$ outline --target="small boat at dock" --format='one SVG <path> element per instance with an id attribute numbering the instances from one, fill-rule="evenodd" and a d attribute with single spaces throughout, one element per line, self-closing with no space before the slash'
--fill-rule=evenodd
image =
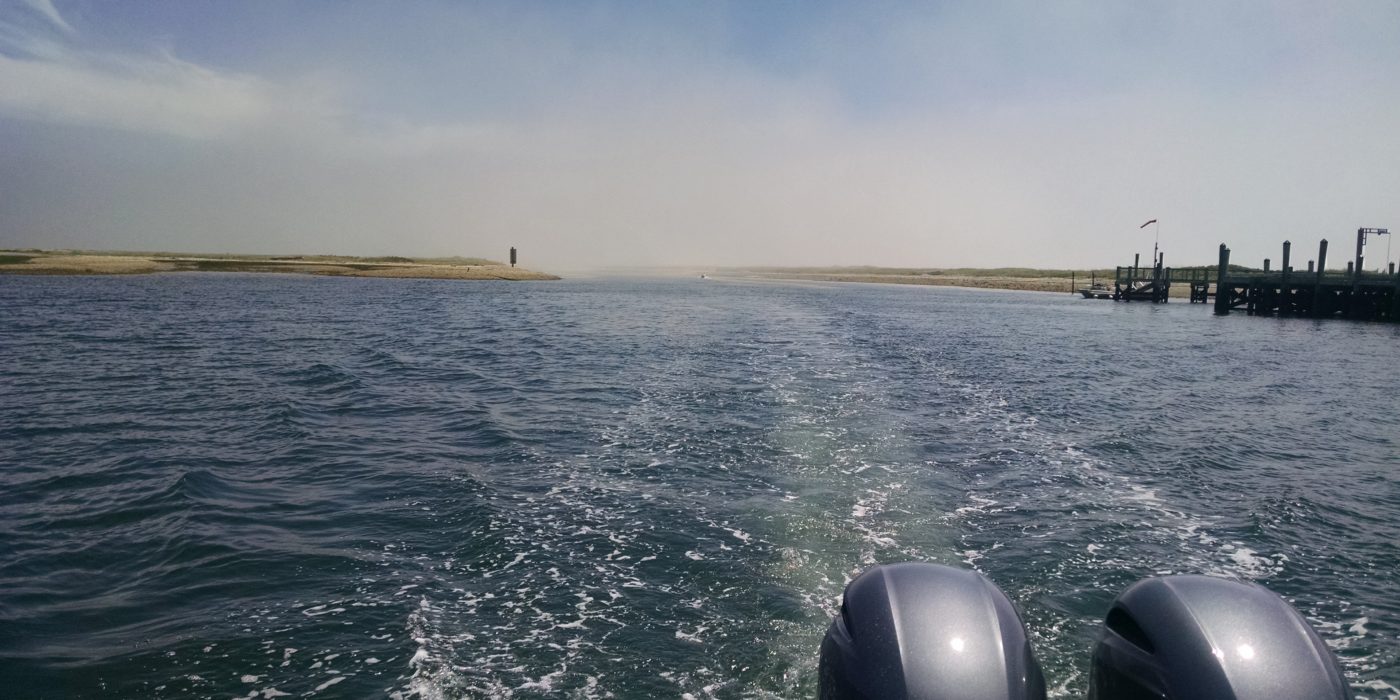
<path id="1" fill-rule="evenodd" d="M 1113 289 L 1109 287 L 1106 284 L 1097 282 L 1088 287 L 1081 288 L 1077 291 L 1086 299 L 1111 299 L 1113 296 Z"/>

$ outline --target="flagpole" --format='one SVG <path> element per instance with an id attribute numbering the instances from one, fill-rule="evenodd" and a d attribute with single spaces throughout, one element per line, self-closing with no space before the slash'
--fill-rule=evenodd
<path id="1" fill-rule="evenodd" d="M 1158 260 L 1160 232 L 1158 219 L 1154 218 L 1143 224 L 1138 228 L 1141 229 L 1150 224 L 1154 226 L 1154 249 L 1151 264 L 1155 270 Z"/>

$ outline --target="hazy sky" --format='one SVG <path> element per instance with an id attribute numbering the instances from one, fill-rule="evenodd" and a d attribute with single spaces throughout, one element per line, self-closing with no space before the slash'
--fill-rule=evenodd
<path id="1" fill-rule="evenodd" d="M 1152 249 L 1152 230 L 1137 226 L 1156 217 L 1169 264 L 1213 262 L 1218 243 L 1229 242 L 1238 261 L 1256 264 L 1289 237 L 1306 261 L 1324 235 L 1348 257 L 1358 226 L 1400 226 L 1400 2 L 777 2 L 383 2 L 0 0 L 0 247 L 485 256 L 501 259 L 514 244 L 529 268 L 646 264 L 867 264 L 905 266 L 1113 266 Z M 1386 253 L 1384 237 L 1367 254 L 1378 265 Z"/>

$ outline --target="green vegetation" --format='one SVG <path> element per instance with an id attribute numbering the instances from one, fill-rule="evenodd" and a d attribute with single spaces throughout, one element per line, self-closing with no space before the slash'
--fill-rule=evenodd
<path id="1" fill-rule="evenodd" d="M 286 261 L 260 261 L 229 259 L 219 260 L 180 260 L 175 262 L 179 269 L 185 269 L 203 271 L 221 271 L 225 272 L 246 271 L 265 271 L 270 269 L 275 270 L 293 264 Z"/>
<path id="2" fill-rule="evenodd" d="M 411 261 L 422 264 L 432 264 L 462 266 L 500 266 L 505 264 L 494 260 L 472 257 L 449 256 L 451 257 L 423 258 L 415 258 Z"/>
<path id="3" fill-rule="evenodd" d="M 0 254 L 0 265 L 23 264 L 34 258 L 36 256 L 29 255 Z"/>

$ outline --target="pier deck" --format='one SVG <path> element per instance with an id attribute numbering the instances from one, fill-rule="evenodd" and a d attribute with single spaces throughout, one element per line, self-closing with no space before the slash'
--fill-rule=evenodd
<path id="1" fill-rule="evenodd" d="M 1283 243 L 1283 266 L 1271 272 L 1266 258 L 1263 272 L 1228 272 L 1230 249 L 1224 244 L 1220 244 L 1218 274 L 1220 282 L 1215 300 L 1215 314 L 1224 315 L 1241 308 L 1251 315 L 1287 315 L 1317 318 L 1341 318 L 1400 322 L 1400 278 L 1392 262 L 1384 272 L 1363 272 L 1365 235 L 1387 234 L 1386 229 L 1359 229 L 1357 255 L 1345 272 L 1326 270 L 1327 240 L 1321 241 L 1316 267 L 1310 260 L 1306 271 L 1294 270 L 1289 263 L 1291 243 Z"/>

